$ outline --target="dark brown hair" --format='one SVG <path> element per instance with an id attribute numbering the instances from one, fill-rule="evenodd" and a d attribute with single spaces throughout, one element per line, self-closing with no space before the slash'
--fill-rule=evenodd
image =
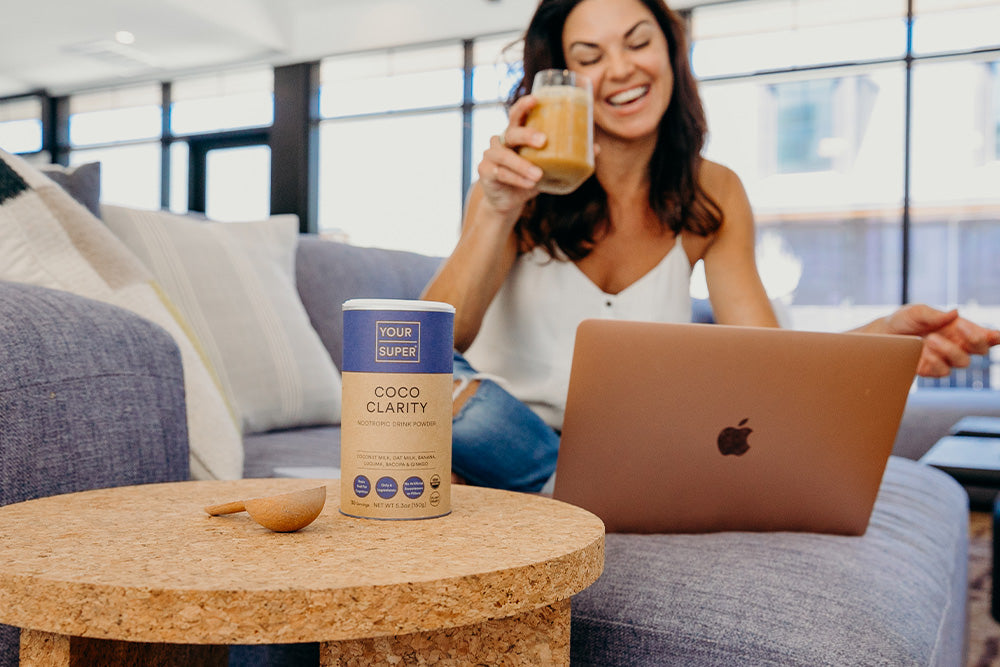
<path id="1" fill-rule="evenodd" d="M 674 82 L 670 104 L 660 123 L 657 141 L 649 166 L 650 189 L 649 203 L 662 225 L 676 233 L 687 230 L 706 237 L 721 226 L 722 211 L 700 185 L 698 175 L 707 127 L 697 84 L 689 64 L 685 27 L 682 19 L 661 0 L 640 0 L 652 13 L 666 38 Z M 517 225 L 517 232 L 526 247 L 543 246 L 554 256 L 557 247 L 573 260 L 587 256 L 594 243 L 595 237 L 607 223 L 607 196 L 595 176 L 591 176 L 580 188 L 568 195 L 557 196 L 541 194 L 529 203 Z M 583 0 L 542 0 L 525 32 L 522 77 L 512 90 L 508 100 L 510 104 L 529 92 L 535 73 L 546 68 L 567 68 L 562 43 L 562 33 L 567 16 Z"/>

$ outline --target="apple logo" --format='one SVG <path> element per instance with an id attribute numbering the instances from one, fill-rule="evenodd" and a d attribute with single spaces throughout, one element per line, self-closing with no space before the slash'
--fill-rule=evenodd
<path id="1" fill-rule="evenodd" d="M 720 452 L 724 455 L 728 455 L 741 456 L 749 450 L 748 437 L 753 429 L 743 426 L 748 422 L 749 418 L 745 418 L 739 422 L 738 427 L 727 427 L 722 430 L 718 437 L 718 447 Z"/>

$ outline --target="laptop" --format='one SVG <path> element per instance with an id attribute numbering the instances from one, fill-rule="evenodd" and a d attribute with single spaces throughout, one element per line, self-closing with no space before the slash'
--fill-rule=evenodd
<path id="1" fill-rule="evenodd" d="M 602 519 L 608 532 L 665 533 L 698 533 L 718 531 L 802 531 L 848 535 L 864 534 L 913 381 L 922 343 L 917 337 L 862 334 L 839 334 L 705 324 L 671 324 L 587 319 L 577 331 L 553 497 L 587 509 Z"/>

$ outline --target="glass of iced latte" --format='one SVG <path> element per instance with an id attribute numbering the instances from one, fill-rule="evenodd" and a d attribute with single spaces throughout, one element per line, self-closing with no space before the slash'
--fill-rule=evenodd
<path id="1" fill-rule="evenodd" d="M 544 133 L 548 140 L 541 149 L 525 146 L 521 147 L 520 154 L 544 171 L 538 188 L 543 192 L 554 194 L 566 194 L 576 190 L 594 171 L 593 134 L 593 101 L 590 79 L 567 70 L 549 69 L 540 71 L 535 75 L 531 92 L 538 102 L 528 115 L 526 126 Z"/>

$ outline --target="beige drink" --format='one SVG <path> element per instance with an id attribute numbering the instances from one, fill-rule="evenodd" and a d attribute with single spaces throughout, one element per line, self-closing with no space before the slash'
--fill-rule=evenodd
<path id="1" fill-rule="evenodd" d="M 576 190 L 594 171 L 592 94 L 589 79 L 576 76 L 573 72 L 558 70 L 545 70 L 536 74 L 532 92 L 539 102 L 527 117 L 526 126 L 543 132 L 548 140 L 541 149 L 525 146 L 520 149 L 521 155 L 542 169 L 544 173 L 538 189 L 553 194 L 566 194 Z"/>

